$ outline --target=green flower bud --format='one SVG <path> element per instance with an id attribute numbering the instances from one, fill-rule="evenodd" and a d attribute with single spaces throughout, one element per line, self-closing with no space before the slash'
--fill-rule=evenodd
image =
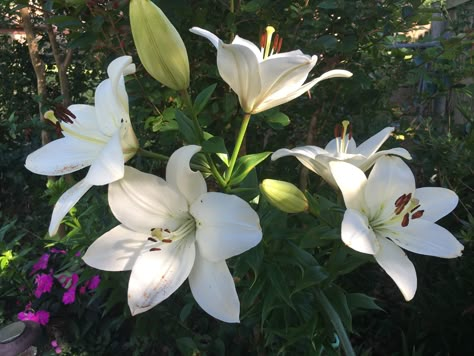
<path id="1" fill-rule="evenodd" d="M 260 191 L 271 204 L 282 211 L 289 213 L 297 213 L 305 211 L 308 209 L 308 202 L 303 192 L 302 192 L 294 185 L 290 183 L 282 181 L 269 179 L 265 179 L 260 185 Z"/>
<path id="2" fill-rule="evenodd" d="M 133 38 L 140 59 L 147 72 L 154 78 L 170 88 L 177 90 L 183 90 L 188 88 L 190 75 L 189 72 L 189 62 L 185 46 L 178 32 L 165 15 L 151 0 L 130 0 L 130 19 Z"/>

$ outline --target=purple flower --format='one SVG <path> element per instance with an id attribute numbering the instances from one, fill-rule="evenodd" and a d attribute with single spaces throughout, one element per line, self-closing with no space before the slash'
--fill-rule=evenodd
<path id="1" fill-rule="evenodd" d="M 25 312 L 20 312 L 18 315 L 18 319 L 23 321 L 27 320 L 35 322 L 40 324 L 41 325 L 46 325 L 49 321 L 49 316 L 50 316 L 49 312 L 42 310 L 38 310 L 36 313 L 31 311 Z"/>
<path id="2" fill-rule="evenodd" d="M 37 271 L 46 269 L 47 267 L 50 255 L 48 253 L 44 253 L 40 258 L 37 263 L 35 263 L 30 274 L 31 275 L 32 275 L 37 272 Z"/>
<path id="3" fill-rule="evenodd" d="M 60 254 L 64 254 L 68 253 L 66 251 L 61 249 L 51 248 L 50 252 L 53 253 Z"/>
<path id="4" fill-rule="evenodd" d="M 76 287 L 71 287 L 63 294 L 62 302 L 66 305 L 74 303 L 75 299 L 75 297 Z"/>
<path id="5" fill-rule="evenodd" d="M 53 284 L 53 278 L 51 274 L 44 274 L 42 273 L 35 276 L 35 282 L 37 286 L 36 290 L 35 290 L 34 294 L 36 298 L 40 298 L 43 293 L 47 293 L 50 292 Z"/>
<path id="6" fill-rule="evenodd" d="M 87 284 L 87 288 L 90 290 L 92 290 L 96 289 L 99 285 L 101 280 L 99 275 L 95 275 L 89 280 Z"/>
<path id="7" fill-rule="evenodd" d="M 43 310 L 39 310 L 36 312 L 36 316 L 38 319 L 38 323 L 42 325 L 46 325 L 49 321 L 50 314 L 49 313 L 49 312 Z"/>
<path id="8" fill-rule="evenodd" d="M 68 288 L 68 289 L 63 295 L 62 301 L 65 305 L 74 303 L 75 299 L 75 295 L 77 283 L 78 283 L 79 277 L 78 275 L 74 273 L 70 277 L 66 277 L 66 281 L 64 282 L 60 281 L 65 289 L 67 285 L 71 282 Z M 65 277 L 64 275 L 57 278 Z"/>

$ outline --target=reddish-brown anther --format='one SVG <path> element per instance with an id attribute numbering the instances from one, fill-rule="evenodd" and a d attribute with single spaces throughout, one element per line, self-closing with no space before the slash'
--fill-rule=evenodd
<path id="1" fill-rule="evenodd" d="M 412 215 L 412 219 L 417 219 L 422 217 L 424 212 L 424 210 L 420 210 L 416 212 Z"/>
<path id="2" fill-rule="evenodd" d="M 409 215 L 410 214 L 406 213 L 403 218 L 402 221 L 401 226 L 404 227 L 408 226 L 409 222 Z"/>

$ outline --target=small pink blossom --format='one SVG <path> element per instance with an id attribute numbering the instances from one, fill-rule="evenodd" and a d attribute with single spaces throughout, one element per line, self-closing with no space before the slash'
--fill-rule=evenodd
<path id="1" fill-rule="evenodd" d="M 53 340 L 51 341 L 51 345 L 54 349 L 55 348 L 58 346 L 57 340 Z"/>
<path id="2" fill-rule="evenodd" d="M 59 347 L 57 347 L 56 346 L 55 351 L 56 354 L 60 354 L 62 351 L 63 350 Z"/>
<path id="3" fill-rule="evenodd" d="M 46 269 L 47 267 L 50 255 L 48 253 L 44 253 L 40 258 L 34 265 L 30 274 L 31 275 L 32 275 L 37 272 L 37 271 Z"/>
<path id="4" fill-rule="evenodd" d="M 35 282 L 37 286 L 36 290 L 35 290 L 34 294 L 36 298 L 40 298 L 43 293 L 49 293 L 51 290 L 53 283 L 53 279 L 52 275 L 48 274 L 43 274 L 43 273 L 35 276 Z"/>
<path id="5" fill-rule="evenodd" d="M 69 284 L 68 289 L 63 295 L 62 301 L 65 305 L 74 303 L 75 299 L 75 295 L 77 283 L 78 283 L 79 277 L 78 275 L 74 273 L 70 276 L 72 277 L 61 276 L 57 279 L 59 279 L 62 277 L 67 277 L 65 278 L 65 282 L 60 281 L 65 289 L 68 284 Z"/>
<path id="6" fill-rule="evenodd" d="M 86 291 L 87 281 L 86 284 L 80 287 L 79 290 L 79 294 L 83 295 L 84 293 L 85 295 Z"/>
<path id="7" fill-rule="evenodd" d="M 50 249 L 51 254 L 52 253 L 60 254 L 64 254 L 68 253 L 66 251 L 61 249 L 57 249 L 53 247 L 53 248 Z"/>
<path id="8" fill-rule="evenodd" d="M 75 254 L 76 257 L 80 257 L 81 255 L 81 251 L 77 251 Z"/>
<path id="9" fill-rule="evenodd" d="M 75 297 L 76 287 L 71 287 L 63 294 L 62 302 L 66 305 L 74 303 L 75 299 Z"/>
<path id="10" fill-rule="evenodd" d="M 93 290 L 97 288 L 99 285 L 101 280 L 99 275 L 94 275 L 88 282 L 87 287 L 89 290 Z"/>
<path id="11" fill-rule="evenodd" d="M 54 349 L 56 354 L 60 354 L 62 351 L 62 349 L 58 346 L 58 342 L 56 340 L 52 340 L 54 341 L 51 341 L 51 345 L 53 349 Z"/>
<path id="12" fill-rule="evenodd" d="M 18 315 L 18 319 L 23 321 L 27 320 L 35 322 L 40 324 L 41 325 L 46 325 L 49 321 L 49 312 L 42 310 L 38 310 L 36 313 L 31 311 L 24 312 L 20 312 Z"/>

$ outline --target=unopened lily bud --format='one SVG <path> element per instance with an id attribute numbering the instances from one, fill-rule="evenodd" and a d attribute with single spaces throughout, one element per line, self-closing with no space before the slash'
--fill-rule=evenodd
<path id="1" fill-rule="evenodd" d="M 260 185 L 260 190 L 265 197 L 272 205 L 281 210 L 288 213 L 297 213 L 305 211 L 308 209 L 308 203 L 304 194 L 294 185 L 288 182 L 280 181 L 279 180 L 265 179 Z"/>
<path id="2" fill-rule="evenodd" d="M 147 72 L 154 78 L 170 88 L 177 90 L 183 90 L 189 87 L 189 62 L 185 46 L 178 32 L 165 15 L 151 0 L 130 0 L 130 19 L 133 38 L 140 59 Z"/>

